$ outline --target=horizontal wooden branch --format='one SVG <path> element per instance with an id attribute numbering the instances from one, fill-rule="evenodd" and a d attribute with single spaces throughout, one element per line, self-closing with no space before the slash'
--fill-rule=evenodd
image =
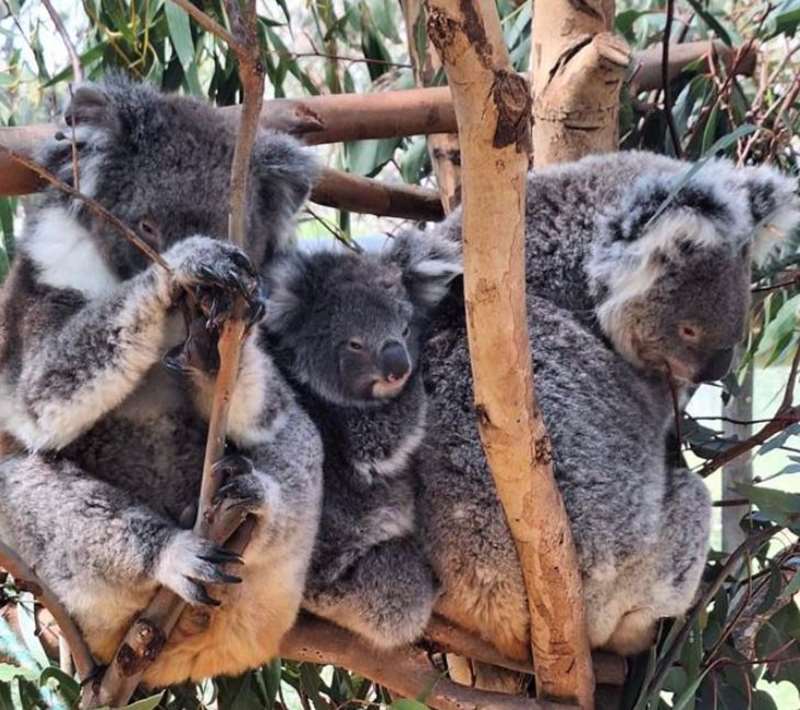
<path id="1" fill-rule="evenodd" d="M 461 655 L 481 662 L 519 672 L 534 674 L 533 664 L 529 661 L 525 663 L 506 658 L 499 653 L 492 645 L 475 636 L 440 616 L 434 615 L 427 627 L 425 633 L 425 641 L 439 651 Z M 597 683 L 606 685 L 621 686 L 625 683 L 627 668 L 625 659 L 615 654 L 596 650 L 592 655 L 592 662 Z"/>
<path id="2" fill-rule="evenodd" d="M 438 221 L 443 218 L 443 211 L 438 191 L 400 183 L 392 184 L 325 167 L 312 191 L 311 200 L 316 203 L 356 212 L 405 219 Z M 42 190 L 46 182 L 27 166 L 14 161 L 6 152 L 0 150 L 0 195 L 21 195 Z M 47 123 L 23 127 L 0 127 L 0 148 L 5 148 L 25 157 L 32 156 L 39 145 L 55 133 L 56 127 Z"/>
<path id="3" fill-rule="evenodd" d="M 308 144 L 323 144 L 356 140 L 454 132 L 458 129 L 448 86 L 408 90 L 362 94 L 344 94 L 306 97 L 302 99 L 279 99 L 265 101 L 260 126 L 294 134 Z M 312 196 L 312 200 L 356 211 L 394 217 L 418 219 L 439 219 L 441 215 L 431 217 L 433 193 L 400 185 L 388 185 L 329 169 L 325 171 Z M 41 124 L 22 127 L 0 127 L 0 144 L 23 154 L 32 155 L 36 148 L 57 130 L 51 124 Z M 0 155 L 0 195 L 22 195 L 42 188 L 34 174 Z M 634 54 L 632 85 L 637 92 L 660 87 L 660 45 Z M 711 43 L 703 41 L 677 45 L 671 49 L 669 76 L 674 77 L 687 65 L 701 59 L 708 65 Z M 751 75 L 755 67 L 757 51 L 751 46 L 737 65 L 737 72 Z M 730 68 L 736 51 L 718 41 L 712 45 L 719 61 Z M 238 116 L 238 106 L 219 109 L 234 118 Z"/>
<path id="4" fill-rule="evenodd" d="M 423 651 L 410 647 L 389 651 L 375 648 L 360 638 L 337 626 L 314 617 L 303 616 L 283 640 L 280 649 L 281 656 L 288 659 L 319 664 L 330 664 L 346 668 L 381 685 L 406 698 L 418 699 L 436 710 L 568 710 L 574 706 L 479 690 L 454 683 L 433 667 Z"/>

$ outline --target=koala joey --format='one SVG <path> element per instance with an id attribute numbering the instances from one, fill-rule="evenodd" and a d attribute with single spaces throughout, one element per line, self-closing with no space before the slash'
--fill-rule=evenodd
<path id="1" fill-rule="evenodd" d="M 431 240 L 412 234 L 396 239 L 385 254 L 318 252 L 276 260 L 267 272 L 270 295 L 265 322 L 272 352 L 322 435 L 324 450 L 324 485 L 322 522 L 307 584 L 304 607 L 363 636 L 379 647 L 390 647 L 414 640 L 423 632 L 438 592 L 438 584 L 420 546 L 415 510 L 417 453 L 426 433 L 426 399 L 418 366 L 419 346 L 431 310 L 446 293 L 448 284 L 461 270 L 456 243 Z"/>
<path id="2" fill-rule="evenodd" d="M 254 322 L 264 314 L 256 270 L 288 241 L 294 214 L 308 194 L 316 166 L 307 152 L 287 136 L 259 134 L 253 152 L 247 253 L 225 242 L 229 175 L 235 128 L 210 107 L 191 99 L 162 95 L 150 88 L 115 77 L 102 84 L 77 87 L 65 118 L 77 135 L 81 189 L 131 226 L 161 255 L 171 271 L 146 261 L 113 227 L 62 193 L 49 191 L 25 228 L 12 271 L 0 295 L 0 428 L 12 435 L 25 451 L 0 461 L 0 538 L 20 552 L 66 605 L 100 662 L 109 662 L 134 614 L 146 606 L 158 586 L 167 587 L 191 605 L 225 603 L 203 631 L 190 635 L 181 624 L 143 680 L 151 687 L 241 671 L 268 661 L 297 614 L 318 522 L 322 483 L 322 449 L 318 434 L 274 364 L 252 336 L 246 342 L 227 429 L 228 455 L 216 464 L 224 480 L 215 504 L 253 514 L 257 526 L 243 560 L 196 536 L 189 528 L 199 491 L 211 390 L 209 377 L 195 367 L 186 378 L 174 378 L 161 360 L 187 337 L 180 311 L 187 290 L 196 296 L 213 331 L 226 317 L 233 293 L 245 293 Z M 71 145 L 62 134 L 45 145 L 39 159 L 66 182 L 72 182 Z"/>
<path id="3" fill-rule="evenodd" d="M 552 441 L 554 468 L 575 538 L 582 573 L 590 644 L 630 655 L 649 646 L 658 619 L 684 613 L 696 594 L 708 547 L 710 500 L 703 481 L 689 470 L 666 467 L 665 436 L 673 415 L 669 378 L 679 387 L 723 376 L 730 364 L 732 350 L 744 332 L 749 303 L 751 261 L 800 222 L 800 209 L 792 181 L 771 169 L 737 169 L 723 160 L 706 166 L 680 186 L 689 164 L 644 153 L 618 153 L 536 171 L 529 176 L 526 227 L 527 302 L 537 397 Z M 420 512 L 428 554 L 444 588 L 436 610 L 495 644 L 506 656 L 522 660 L 529 655 L 529 612 L 515 550 L 485 462 L 472 409 L 473 395 L 462 303 L 452 296 L 437 314 L 423 360 L 429 387 L 431 448 L 422 454 Z M 460 213 L 438 227 L 442 236 L 459 239 Z"/>

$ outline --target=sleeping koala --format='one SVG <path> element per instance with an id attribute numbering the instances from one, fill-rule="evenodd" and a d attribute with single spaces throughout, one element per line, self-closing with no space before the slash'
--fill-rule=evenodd
<path id="1" fill-rule="evenodd" d="M 710 501 L 704 482 L 689 470 L 666 467 L 665 436 L 673 415 L 669 378 L 682 386 L 723 376 L 730 364 L 732 350 L 744 332 L 749 305 L 751 261 L 800 222 L 800 209 L 792 181 L 769 169 L 736 169 L 724 160 L 705 167 L 678 190 L 678 182 L 689 167 L 686 163 L 642 153 L 618 153 L 536 171 L 529 176 L 527 205 L 527 301 L 537 396 L 552 442 L 554 468 L 575 538 L 583 579 L 590 644 L 630 655 L 651 644 L 657 620 L 686 612 L 697 590 L 708 547 Z M 476 425 L 462 301 L 451 297 L 437 315 L 423 360 L 430 399 L 430 447 L 422 454 L 420 510 L 427 551 L 444 588 L 436 611 L 494 643 L 508 658 L 529 658 L 529 612 L 516 554 L 482 451 Z M 446 237 L 459 238 L 460 213 L 439 227 Z"/>
<path id="2" fill-rule="evenodd" d="M 419 544 L 415 507 L 417 452 L 426 434 L 426 399 L 418 366 L 419 346 L 430 312 L 447 291 L 447 283 L 461 272 L 457 245 L 411 234 L 396 240 L 384 255 L 320 252 L 275 261 L 267 273 L 271 296 L 265 321 L 277 362 L 295 387 L 300 400 L 321 432 L 325 455 L 322 523 L 308 579 L 304 607 L 364 636 L 378 647 L 391 647 L 415 640 L 425 628 L 439 587 Z"/>
<path id="3" fill-rule="evenodd" d="M 158 586 L 166 586 L 190 604 L 217 604 L 205 585 L 225 585 L 225 603 L 204 633 L 171 640 L 143 678 L 151 687 L 242 671 L 269 660 L 297 614 L 320 514 L 322 449 L 318 434 L 267 355 L 253 338 L 246 340 L 226 434 L 234 453 L 216 464 L 226 477 L 216 502 L 254 515 L 258 524 L 242 561 L 178 524 L 198 499 L 211 388 L 176 379 L 160 364 L 163 357 L 187 338 L 179 307 L 188 291 L 214 304 L 230 302 L 231 294 L 245 293 L 253 321 L 264 315 L 256 270 L 288 241 L 294 214 L 308 194 L 316 170 L 312 157 L 289 137 L 262 133 L 253 150 L 247 254 L 226 241 L 229 174 L 235 128 L 206 104 L 160 93 L 117 77 L 102 84 L 79 86 L 65 117 L 77 135 L 81 189 L 127 223 L 164 258 L 172 273 L 146 261 L 113 227 L 64 194 L 48 190 L 39 209 L 26 226 L 12 271 L 0 293 L 0 427 L 24 446 L 25 452 L 0 461 L 0 537 L 32 565 L 74 616 L 98 660 L 108 663 L 134 614 L 146 606 Z M 72 182 L 71 145 L 62 133 L 46 144 L 38 159 L 66 182 Z M 226 314 L 216 309 L 209 327 L 219 326 Z"/>

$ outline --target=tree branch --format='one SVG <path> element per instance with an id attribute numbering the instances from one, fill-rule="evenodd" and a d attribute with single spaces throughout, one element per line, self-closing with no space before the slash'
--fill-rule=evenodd
<path id="1" fill-rule="evenodd" d="M 331 664 L 346 668 L 379 684 L 404 697 L 417 698 L 435 710 L 567 710 L 576 706 L 561 705 L 504 694 L 478 690 L 454 683 L 433 668 L 423 652 L 410 646 L 390 651 L 375 648 L 360 638 L 339 627 L 311 616 L 303 616 L 281 642 L 280 655 L 291 660 L 321 664 Z"/>
<path id="2" fill-rule="evenodd" d="M 241 12 L 238 0 L 225 0 L 225 6 L 234 31 L 233 49 L 237 57 L 244 96 L 231 170 L 229 228 L 229 239 L 243 249 L 246 241 L 248 185 L 250 158 L 257 133 L 264 92 L 264 69 L 260 59 L 255 0 L 245 0 L 245 10 Z M 127 702 L 150 664 L 156 660 L 186 605 L 170 591 L 162 588 L 129 629 L 101 683 L 85 695 L 85 703 L 120 705 Z M 233 316 L 223 324 L 219 340 L 220 367 L 216 377 L 205 452 L 197 517 L 194 528 L 199 535 L 224 543 L 220 528 L 227 527 L 224 520 L 214 518 L 213 499 L 221 482 L 214 473 L 214 464 L 223 456 L 231 396 L 238 374 L 241 349 L 246 334 L 245 301 L 240 298 L 234 306 Z M 235 535 L 238 551 L 244 551 L 254 527 L 246 520 Z"/>
<path id="3" fill-rule="evenodd" d="M 93 657 L 79 630 L 64 606 L 48 587 L 42 582 L 31 568 L 11 549 L 0 541 L 0 567 L 9 572 L 14 578 L 18 588 L 31 592 L 38 601 L 50 612 L 60 628 L 62 637 L 67 640 L 81 682 L 89 679 L 94 673 L 96 665 Z"/>
<path id="4" fill-rule="evenodd" d="M 66 49 L 72 65 L 73 71 L 73 81 L 80 81 L 84 78 L 79 57 L 62 20 L 53 6 L 50 0 L 43 0 L 43 3 L 55 26 L 57 32 L 61 38 Z"/>
<path id="5" fill-rule="evenodd" d="M 539 696 L 577 703 L 583 708 L 593 708 L 594 682 L 584 617 L 581 580 L 567 516 L 553 474 L 551 444 L 535 399 L 524 284 L 525 204 L 530 134 L 531 99 L 527 81 L 511 71 L 496 11 L 491 3 L 466 3 L 455 0 L 428 0 L 428 33 L 441 58 L 451 87 L 462 147 L 464 271 L 467 328 L 477 413 L 482 442 L 518 553 L 531 615 L 531 637 Z"/>

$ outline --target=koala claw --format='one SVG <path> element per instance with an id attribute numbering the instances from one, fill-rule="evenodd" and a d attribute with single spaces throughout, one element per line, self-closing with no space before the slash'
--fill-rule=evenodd
<path id="1" fill-rule="evenodd" d="M 263 482 L 253 470 L 252 461 L 240 455 L 229 455 L 219 460 L 214 466 L 215 472 L 225 479 L 215 495 L 213 504 L 219 508 L 236 508 L 244 514 L 257 514 L 262 513 L 266 502 L 266 497 Z"/>
<path id="2" fill-rule="evenodd" d="M 223 566 L 230 563 L 241 564 L 242 560 L 240 556 L 198 536 L 190 530 L 181 530 L 175 534 L 160 555 L 155 572 L 155 578 L 162 585 L 169 588 L 190 604 L 214 604 L 215 600 L 210 597 L 205 589 L 204 584 L 239 584 L 242 578 L 224 571 Z"/>

